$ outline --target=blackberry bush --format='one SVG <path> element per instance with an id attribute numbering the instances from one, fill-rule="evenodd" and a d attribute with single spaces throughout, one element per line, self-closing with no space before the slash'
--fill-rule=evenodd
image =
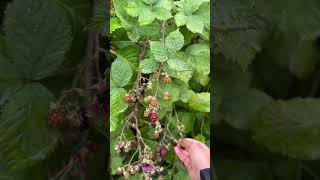
<path id="1" fill-rule="evenodd" d="M 182 179 L 187 177 L 186 170 L 175 156 L 173 149 L 179 138 L 186 137 L 194 137 L 209 145 L 210 125 L 210 45 L 209 41 L 210 23 L 210 0 L 193 1 L 185 0 L 174 1 L 170 0 L 134 0 L 130 1 L 122 0 L 113 0 L 112 14 L 110 23 L 111 35 L 111 52 L 114 58 L 111 68 L 111 102 L 110 106 L 111 110 L 110 128 L 111 134 L 111 174 L 116 178 L 141 179 Z M 135 147 L 127 151 L 118 149 L 131 141 L 135 142 Z"/>

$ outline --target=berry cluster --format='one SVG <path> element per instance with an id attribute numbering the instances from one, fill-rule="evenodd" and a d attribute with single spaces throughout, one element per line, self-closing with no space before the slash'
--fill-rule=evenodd
<path id="1" fill-rule="evenodd" d="M 152 96 L 148 96 L 146 97 L 145 98 L 145 102 L 150 104 L 146 107 L 146 108 L 144 112 L 144 116 L 149 118 L 152 124 L 156 124 L 156 123 L 158 120 L 158 114 L 157 112 L 159 109 L 158 101 L 156 97 Z"/>
<path id="2" fill-rule="evenodd" d="M 125 101 L 130 104 L 136 102 L 136 97 L 134 95 L 126 94 L 126 96 L 124 98 Z"/>
<path id="3" fill-rule="evenodd" d="M 135 140 L 132 140 L 128 141 L 117 141 L 117 142 L 114 149 L 117 153 L 121 153 L 125 152 L 126 153 L 130 151 L 130 150 L 135 148 L 136 144 L 136 141 Z"/>
<path id="4" fill-rule="evenodd" d="M 157 149 L 157 155 L 161 158 L 163 158 L 168 154 L 169 146 L 158 146 Z"/>
<path id="5" fill-rule="evenodd" d="M 123 166 L 125 167 L 119 167 L 117 170 L 117 174 L 122 175 L 126 178 L 129 178 L 130 175 L 134 175 L 136 173 L 140 173 L 142 171 L 142 167 L 141 164 L 136 163 L 138 164 Z"/>
<path id="6" fill-rule="evenodd" d="M 171 77 L 169 75 L 165 74 L 163 80 L 164 83 L 166 84 L 170 84 L 172 81 Z"/>

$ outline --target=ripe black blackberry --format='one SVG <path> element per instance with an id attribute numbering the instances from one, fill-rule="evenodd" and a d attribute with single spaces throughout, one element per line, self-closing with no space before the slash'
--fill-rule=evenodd
<path id="1" fill-rule="evenodd" d="M 164 169 L 161 173 L 161 175 L 167 175 L 168 173 L 168 169 Z"/>

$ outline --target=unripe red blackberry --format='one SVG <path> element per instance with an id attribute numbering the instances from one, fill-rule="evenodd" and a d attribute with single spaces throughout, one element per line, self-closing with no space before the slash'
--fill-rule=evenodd
<path id="1" fill-rule="evenodd" d="M 156 100 L 152 100 L 151 102 L 151 106 L 154 107 L 158 107 L 158 101 Z"/>
<path id="2" fill-rule="evenodd" d="M 166 91 L 166 92 L 163 93 L 163 96 L 164 100 L 170 100 L 171 96 L 171 94 L 170 93 Z"/>
<path id="3" fill-rule="evenodd" d="M 169 75 L 165 75 L 163 79 L 164 83 L 166 84 L 170 84 L 172 81 L 171 77 Z"/>
<path id="4" fill-rule="evenodd" d="M 124 98 L 124 100 L 128 103 L 132 102 L 131 101 L 131 96 L 130 95 L 126 95 Z"/>
<path id="5" fill-rule="evenodd" d="M 168 153 L 168 149 L 167 148 L 162 146 L 163 147 L 158 147 L 157 150 L 157 154 L 160 156 L 158 157 L 164 158 Z"/>
<path id="6" fill-rule="evenodd" d="M 64 121 L 66 118 L 66 114 L 67 114 L 65 109 L 63 108 L 65 107 L 59 107 L 55 108 L 49 109 L 48 114 L 48 124 L 52 127 L 56 128 L 61 126 L 64 122 Z"/>
<path id="7" fill-rule="evenodd" d="M 144 98 L 145 102 L 150 102 L 153 98 L 153 96 L 148 96 Z"/>
<path id="8" fill-rule="evenodd" d="M 150 112 L 149 119 L 150 119 L 152 123 L 154 123 L 158 120 L 158 116 L 157 113 L 153 112 L 151 114 Z"/>

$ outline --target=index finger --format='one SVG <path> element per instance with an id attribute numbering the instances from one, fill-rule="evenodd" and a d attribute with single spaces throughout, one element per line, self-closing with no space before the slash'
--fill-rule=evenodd
<path id="1" fill-rule="evenodd" d="M 190 138 L 183 138 L 185 139 L 180 139 L 178 143 L 178 145 L 184 148 L 185 148 L 186 151 L 189 151 L 196 143 L 196 141 Z"/>

